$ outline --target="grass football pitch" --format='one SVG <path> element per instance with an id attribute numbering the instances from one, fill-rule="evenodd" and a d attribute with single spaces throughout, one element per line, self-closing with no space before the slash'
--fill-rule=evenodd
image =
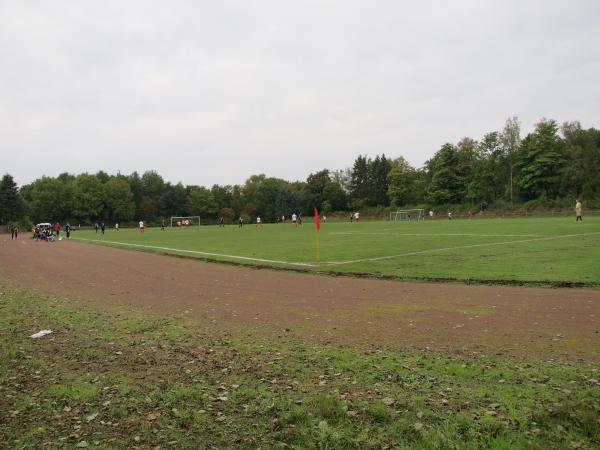
<path id="1" fill-rule="evenodd" d="M 259 266 L 266 266 L 322 272 L 355 274 L 411 280 L 442 280 L 472 282 L 600 286 L 600 217 L 590 217 L 579 223 L 572 218 L 552 218 L 438 220 L 419 222 L 364 221 L 360 223 L 338 222 L 323 223 L 319 232 L 321 264 L 316 263 L 315 225 L 308 221 L 298 228 L 290 224 L 266 224 L 259 228 L 252 224 L 239 229 L 237 225 L 165 229 L 149 228 L 141 235 L 137 229 L 107 230 L 105 235 L 91 231 L 76 231 L 72 239 L 153 252 L 175 254 L 198 258 Z"/>

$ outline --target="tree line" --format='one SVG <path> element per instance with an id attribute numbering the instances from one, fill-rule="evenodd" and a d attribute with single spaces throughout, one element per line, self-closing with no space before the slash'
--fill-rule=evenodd
<path id="1" fill-rule="evenodd" d="M 522 138 L 518 118 L 509 118 L 502 130 L 485 134 L 481 139 L 464 138 L 455 144 L 446 143 L 420 168 L 413 167 L 403 156 L 392 159 L 383 154 L 373 158 L 359 155 L 351 168 L 336 170 L 324 169 L 309 175 L 305 181 L 289 181 L 264 175 L 251 175 L 243 185 L 214 185 L 210 187 L 167 182 L 156 172 L 109 175 L 103 171 L 73 175 L 65 172 L 55 177 L 44 176 L 19 189 L 10 174 L 6 174 L 0 182 L 0 223 L 8 223 L 12 221 L 92 223 L 96 221 L 125 223 L 141 219 L 152 223 L 174 216 L 198 215 L 209 222 L 223 216 L 229 222 L 242 215 L 247 220 L 259 215 L 267 222 L 292 213 L 311 214 L 315 206 L 326 215 L 339 211 L 391 208 L 423 207 L 436 209 L 457 206 L 477 208 L 482 202 L 502 208 L 525 204 L 545 207 L 571 205 L 575 198 L 581 198 L 589 205 L 600 205 L 600 131 L 593 128 L 583 129 L 579 122 L 568 122 L 560 126 L 553 120 L 542 119 L 532 132 Z"/>

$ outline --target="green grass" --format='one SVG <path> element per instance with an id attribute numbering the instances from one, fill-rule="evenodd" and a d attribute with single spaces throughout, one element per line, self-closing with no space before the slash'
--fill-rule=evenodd
<path id="1" fill-rule="evenodd" d="M 262 229 L 249 224 L 240 229 L 236 226 L 219 227 L 211 226 L 182 229 L 149 229 L 142 235 L 136 230 L 128 229 L 117 232 L 109 230 L 105 236 L 89 231 L 74 232 L 74 239 L 123 246 L 127 248 L 244 264 L 331 273 L 342 273 L 412 280 L 448 280 L 520 284 L 539 284 L 600 286 L 600 272 L 597 265 L 600 260 L 600 217 L 591 217 L 578 224 L 571 218 L 488 219 L 480 220 L 440 220 L 421 222 L 397 222 L 324 223 L 320 232 L 321 252 L 321 265 L 315 265 L 315 228 L 310 222 L 296 228 L 289 224 L 266 224 Z"/>
<path id="2" fill-rule="evenodd" d="M 498 355 L 494 352 L 441 352 L 412 349 L 365 349 L 309 342 L 300 333 L 266 334 L 242 326 L 225 330 L 201 319 L 176 316 L 155 316 L 101 305 L 75 304 L 65 299 L 45 296 L 36 291 L 14 288 L 0 282 L 0 441 L 5 448 L 72 448 L 77 445 L 93 448 L 140 448 L 341 449 L 497 449 L 598 448 L 600 444 L 600 364 L 594 359 Z M 55 332 L 36 341 L 27 337 L 41 328 L 52 328 Z M 167 332 L 177 323 L 178 333 Z"/>

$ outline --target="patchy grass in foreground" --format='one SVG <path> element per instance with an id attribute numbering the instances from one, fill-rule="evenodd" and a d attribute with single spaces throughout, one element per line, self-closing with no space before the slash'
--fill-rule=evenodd
<path id="1" fill-rule="evenodd" d="M 0 282 L 0 443 L 9 448 L 263 448 L 331 449 L 472 448 L 514 449 L 519 448 L 597 448 L 600 444 L 600 374 L 598 361 L 526 359 L 470 352 L 440 353 L 412 349 L 371 351 L 311 343 L 289 330 L 266 336 L 246 327 L 227 332 L 199 319 L 149 316 L 110 307 L 103 312 L 58 298 L 46 297 L 35 291 L 15 289 Z M 45 327 L 56 332 L 35 341 L 27 336 Z"/>

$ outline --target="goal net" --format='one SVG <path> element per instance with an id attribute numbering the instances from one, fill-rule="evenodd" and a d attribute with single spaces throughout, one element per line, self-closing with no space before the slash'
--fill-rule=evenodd
<path id="1" fill-rule="evenodd" d="M 200 216 L 186 216 L 184 217 L 171 217 L 170 224 L 171 227 L 181 227 L 200 226 Z"/>
<path id="2" fill-rule="evenodd" d="M 424 220 L 424 209 L 411 209 L 407 210 L 399 210 L 390 212 L 390 220 L 395 221 L 417 221 Z"/>

